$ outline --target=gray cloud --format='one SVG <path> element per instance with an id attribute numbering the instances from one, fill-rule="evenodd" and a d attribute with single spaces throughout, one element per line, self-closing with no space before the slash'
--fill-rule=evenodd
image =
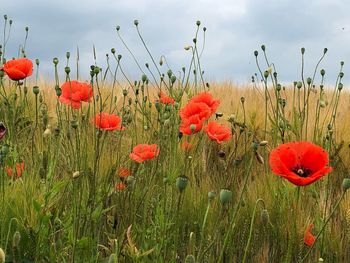
<path id="1" fill-rule="evenodd" d="M 81 71 L 87 75 L 89 65 L 94 63 L 91 46 L 96 45 L 99 65 L 105 66 L 105 55 L 113 47 L 123 55 L 123 66 L 130 77 L 136 78 L 141 74 L 118 38 L 114 27 L 120 24 L 122 36 L 138 58 L 143 67 L 146 62 L 150 63 L 150 59 L 145 51 L 133 25 L 133 20 L 138 18 L 143 35 L 157 62 L 161 55 L 165 55 L 174 72 L 189 64 L 190 54 L 183 49 L 184 45 L 190 44 L 196 29 L 195 22 L 198 18 L 207 28 L 206 46 L 202 61 L 207 80 L 231 80 L 241 82 L 248 81 L 256 69 L 253 51 L 260 48 L 260 44 L 265 44 L 271 61 L 276 64 L 282 81 L 291 81 L 300 78 L 300 47 L 306 47 L 306 68 L 308 74 L 312 74 L 312 68 L 322 54 L 324 46 L 330 49 L 322 66 L 327 70 L 327 79 L 331 84 L 335 79 L 339 62 L 348 58 L 350 54 L 347 44 L 350 39 L 350 20 L 346 11 L 350 9 L 350 3 L 345 0 L 332 1 L 318 0 L 307 1 L 275 0 L 256 1 L 250 0 L 233 1 L 229 0 L 202 0 L 189 2 L 184 0 L 114 1 L 103 0 L 97 1 L 88 0 L 70 1 L 47 1 L 43 0 L 27 1 L 12 0 L 2 3 L 2 11 L 14 20 L 12 34 L 7 55 L 16 56 L 19 44 L 23 43 L 25 26 L 30 26 L 30 34 L 27 46 L 28 57 L 39 58 L 41 62 L 41 73 L 53 76 L 52 57 L 60 57 L 60 71 L 63 72 L 65 52 L 70 50 L 73 60 L 77 46 L 79 46 L 80 54 Z"/>

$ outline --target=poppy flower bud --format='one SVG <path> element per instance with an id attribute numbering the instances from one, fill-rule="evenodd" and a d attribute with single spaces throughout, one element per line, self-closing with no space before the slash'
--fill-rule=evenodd
<path id="1" fill-rule="evenodd" d="M 256 49 L 254 52 L 254 56 L 257 57 L 258 55 L 258 51 Z"/>
<path id="2" fill-rule="evenodd" d="M 307 84 L 310 85 L 312 81 L 312 80 L 309 76 L 307 79 Z"/>
<path id="3" fill-rule="evenodd" d="M 208 197 L 209 201 L 212 201 L 215 197 L 216 193 L 214 191 L 210 191 L 209 193 L 208 191 Z"/>
<path id="4" fill-rule="evenodd" d="M 66 66 L 68 67 L 65 67 L 65 73 L 68 74 L 70 73 L 70 67 Z"/>
<path id="5" fill-rule="evenodd" d="M 320 72 L 321 76 L 324 76 L 325 74 L 325 70 L 323 69 L 322 68 Z"/>
<path id="6" fill-rule="evenodd" d="M 195 38 L 193 38 L 193 43 L 197 44 L 195 43 L 197 43 L 197 39 Z"/>
<path id="7" fill-rule="evenodd" d="M 128 188 L 133 189 L 135 185 L 135 177 L 133 176 L 128 176 L 126 180 L 126 185 L 127 183 Z"/>
<path id="8" fill-rule="evenodd" d="M 56 94 L 59 98 L 61 96 L 62 92 L 61 88 L 58 88 L 54 91 L 56 91 Z"/>
<path id="9" fill-rule="evenodd" d="M 172 84 L 174 84 L 176 80 L 176 76 L 173 75 L 173 77 L 172 75 L 170 79 Z"/>
<path id="10" fill-rule="evenodd" d="M 2 248 L 0 248 L 0 263 L 4 263 L 5 261 L 5 254 Z"/>
<path id="11" fill-rule="evenodd" d="M 1 155 L 6 156 L 9 152 L 9 145 L 8 144 L 4 144 L 1 149 Z"/>
<path id="12" fill-rule="evenodd" d="M 342 183 L 342 187 L 344 191 L 347 191 L 350 187 L 350 179 L 348 178 L 344 178 Z"/>
<path id="13" fill-rule="evenodd" d="M 176 185 L 180 192 L 182 192 L 186 189 L 188 182 L 188 178 L 186 176 L 182 175 L 183 176 L 179 176 L 176 180 Z"/>
<path id="14" fill-rule="evenodd" d="M 339 75 L 340 78 L 343 78 L 344 76 L 344 72 L 340 72 Z"/>
<path id="15" fill-rule="evenodd" d="M 269 214 L 267 210 L 268 209 L 263 209 L 261 212 L 261 219 L 264 225 L 267 225 L 270 221 Z"/>
<path id="16" fill-rule="evenodd" d="M 70 52 L 66 52 L 66 58 L 69 59 L 70 57 Z"/>
<path id="17" fill-rule="evenodd" d="M 264 78 L 267 79 L 269 75 L 269 71 L 265 70 L 267 71 L 264 71 Z"/>
<path id="18" fill-rule="evenodd" d="M 134 25 L 137 26 L 138 26 L 139 22 L 138 20 L 134 20 Z"/>
<path id="19" fill-rule="evenodd" d="M 33 89 L 33 93 L 36 95 L 38 95 L 40 90 L 38 86 L 34 86 Z"/>
<path id="20" fill-rule="evenodd" d="M 301 49 L 301 54 L 304 54 L 305 52 L 305 48 L 303 46 Z"/>
<path id="21" fill-rule="evenodd" d="M 201 22 L 202 21 L 197 20 L 196 23 L 197 26 L 200 26 Z"/>
<path id="22" fill-rule="evenodd" d="M 243 105 L 245 101 L 245 100 L 244 96 L 243 98 L 242 96 L 240 100 Z"/>
<path id="23" fill-rule="evenodd" d="M 142 76 L 142 80 L 143 84 L 145 81 L 146 83 L 147 77 L 144 73 Z"/>
<path id="24" fill-rule="evenodd" d="M 344 84 L 340 83 L 338 85 L 338 89 L 340 92 L 343 88 L 343 85 Z"/>
<path id="25" fill-rule="evenodd" d="M 220 194 L 220 201 L 222 205 L 224 205 L 230 203 L 232 200 L 232 195 L 233 197 L 232 191 L 231 191 L 227 189 L 221 189 Z"/>
<path id="26" fill-rule="evenodd" d="M 13 236 L 13 247 L 18 247 L 20 240 L 21 240 L 21 236 L 19 231 L 16 231 Z"/>
<path id="27" fill-rule="evenodd" d="M 57 65 L 59 62 L 58 58 L 54 57 L 56 58 L 53 58 L 53 61 L 54 65 Z"/>
<path id="28" fill-rule="evenodd" d="M 172 74 L 173 76 L 172 70 L 169 69 L 167 72 L 168 77 L 171 78 Z"/>
<path id="29" fill-rule="evenodd" d="M 75 171 L 72 176 L 73 179 L 77 179 L 80 175 L 80 172 L 79 171 Z"/>

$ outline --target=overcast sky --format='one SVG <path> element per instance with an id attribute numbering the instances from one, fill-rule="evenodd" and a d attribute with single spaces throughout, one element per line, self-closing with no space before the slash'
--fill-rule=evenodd
<path id="1" fill-rule="evenodd" d="M 142 65 L 150 60 L 139 39 L 133 23 L 134 19 L 139 19 L 139 27 L 153 55 L 158 62 L 160 56 L 164 54 L 175 73 L 189 64 L 190 53 L 184 50 L 185 45 L 191 44 L 196 28 L 195 21 L 200 20 L 207 29 L 205 49 L 202 62 L 207 81 L 220 80 L 230 80 L 243 83 L 249 81 L 252 74 L 257 71 L 253 53 L 256 49 L 260 51 L 260 45 L 265 44 L 271 61 L 276 65 L 281 81 L 300 80 L 300 47 L 306 47 L 306 75 L 312 75 L 312 68 L 322 54 L 324 46 L 328 48 L 326 58 L 321 66 L 326 69 L 328 83 L 334 83 L 341 59 L 345 61 L 345 76 L 347 76 L 350 62 L 350 0 L 311 0 L 307 1 L 279 0 L 194 0 L 190 1 L 184 0 L 70 0 L 49 1 L 45 0 L 11 0 L 1 2 L 2 15 L 6 14 L 14 21 L 7 56 L 16 56 L 16 50 L 23 41 L 25 26 L 29 26 L 29 38 L 27 44 L 27 56 L 34 59 L 39 58 L 41 62 L 41 73 L 52 76 L 53 72 L 52 58 L 56 57 L 60 58 L 61 73 L 66 51 L 70 51 L 74 59 L 76 52 L 76 47 L 79 46 L 81 71 L 88 74 L 88 66 L 93 63 L 92 45 L 95 45 L 99 64 L 105 66 L 105 56 L 113 46 L 123 57 L 123 61 L 127 74 L 134 78 L 142 75 L 117 36 L 115 28 L 119 24 L 121 34 Z M 1 21 L 0 28 L 3 31 L 3 21 Z"/>

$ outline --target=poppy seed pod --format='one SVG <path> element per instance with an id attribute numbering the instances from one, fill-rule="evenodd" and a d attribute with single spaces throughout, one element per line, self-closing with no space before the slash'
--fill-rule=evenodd
<path id="1" fill-rule="evenodd" d="M 176 180 L 176 185 L 180 192 L 182 192 L 186 189 L 188 182 L 188 178 L 186 176 L 182 175 L 183 176 L 179 176 Z"/>
<path id="2" fill-rule="evenodd" d="M 202 21 L 197 20 L 196 23 L 197 26 L 200 26 L 201 22 Z"/>
<path id="3" fill-rule="evenodd" d="M 350 187 L 350 179 L 348 178 L 344 178 L 342 183 L 342 187 L 344 191 L 347 191 Z"/>
<path id="4" fill-rule="evenodd" d="M 208 197 L 209 201 L 213 200 L 215 197 L 216 193 L 214 191 L 210 191 L 209 193 L 208 191 Z"/>
<path id="5" fill-rule="evenodd" d="M 224 205 L 230 203 L 232 200 L 233 195 L 232 191 L 231 191 L 227 189 L 221 189 L 220 194 L 220 202 Z"/>
<path id="6" fill-rule="evenodd" d="M 138 20 L 134 20 L 134 25 L 137 26 L 138 26 L 139 22 Z"/>
<path id="7" fill-rule="evenodd" d="M 254 52 L 254 56 L 257 57 L 258 55 L 258 51 L 256 49 Z"/>
<path id="8" fill-rule="evenodd" d="M 321 76 L 324 76 L 325 74 L 325 70 L 323 69 L 322 68 L 320 72 Z"/>
<path id="9" fill-rule="evenodd" d="M 0 263 L 4 263 L 5 261 L 5 253 L 1 247 L 0 249 Z"/>
<path id="10" fill-rule="evenodd" d="M 54 57 L 56 58 L 53 58 L 53 61 L 54 65 L 57 65 L 59 62 L 58 58 Z"/>
<path id="11" fill-rule="evenodd" d="M 39 87 L 38 86 L 34 86 L 33 89 L 33 93 L 36 95 L 38 95 L 40 91 Z"/>
<path id="12" fill-rule="evenodd" d="M 148 77 L 144 74 L 143 74 L 141 79 L 142 79 L 143 84 L 145 81 L 146 83 L 147 78 Z"/>
<path id="13" fill-rule="evenodd" d="M 300 89 L 302 88 L 302 82 L 298 81 L 300 82 L 297 82 L 297 88 Z"/>

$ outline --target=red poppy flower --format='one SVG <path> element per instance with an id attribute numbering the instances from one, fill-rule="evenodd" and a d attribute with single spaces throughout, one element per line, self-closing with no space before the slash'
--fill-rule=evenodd
<path id="1" fill-rule="evenodd" d="M 93 122 L 96 127 L 102 130 L 110 131 L 117 130 L 124 130 L 124 127 L 121 126 L 122 120 L 120 117 L 114 114 L 102 113 L 104 112 L 97 114 L 94 119 Z"/>
<path id="2" fill-rule="evenodd" d="M 310 224 L 307 228 L 304 235 L 304 241 L 305 245 L 309 246 L 310 247 L 312 246 L 316 239 L 316 238 L 312 233 L 313 227 L 314 229 L 314 224 Z"/>
<path id="3" fill-rule="evenodd" d="M 272 150 L 270 154 L 269 162 L 273 173 L 285 178 L 292 183 L 298 186 L 304 186 L 312 183 L 319 179 L 326 174 L 332 171 L 332 168 L 327 165 L 329 161 L 327 152 L 325 150 L 318 146 L 309 142 L 305 142 L 292 142 L 283 144 Z"/>
<path id="4" fill-rule="evenodd" d="M 24 162 L 20 162 L 22 163 L 16 163 L 16 174 L 17 178 L 21 177 L 22 175 L 23 170 L 24 172 Z M 13 171 L 12 167 L 8 166 L 7 167 L 6 165 L 5 170 L 9 177 L 13 177 Z"/>
<path id="5" fill-rule="evenodd" d="M 123 182 L 120 182 L 115 184 L 115 189 L 119 191 L 121 191 L 125 190 L 126 186 Z"/>
<path id="6" fill-rule="evenodd" d="M 72 81 L 68 81 L 63 84 L 61 88 L 62 92 L 61 96 L 59 98 L 60 102 L 66 104 L 71 105 L 73 109 L 79 109 L 81 106 L 81 102 L 86 102 L 90 101 L 90 100 L 93 95 L 93 90 L 90 84 L 74 80 Z"/>
<path id="7" fill-rule="evenodd" d="M 213 96 L 210 93 L 206 92 L 202 92 L 191 98 L 190 103 L 204 103 L 210 108 L 211 112 L 211 114 L 215 113 L 215 112 L 220 104 L 220 101 L 218 100 L 214 100 Z"/>
<path id="8" fill-rule="evenodd" d="M 211 111 L 207 104 L 203 103 L 200 102 L 196 103 L 189 102 L 185 107 L 180 110 L 180 116 L 183 121 L 193 116 L 198 116 L 199 119 L 206 119 L 210 117 Z"/>
<path id="9" fill-rule="evenodd" d="M 159 95 L 159 101 L 163 104 L 174 104 L 175 100 L 172 98 L 168 96 L 163 92 L 161 91 Z"/>
<path id="10" fill-rule="evenodd" d="M 155 144 L 150 144 L 152 145 L 146 144 L 139 144 L 133 148 L 133 152 L 129 155 L 131 159 L 139 163 L 141 163 L 147 160 L 152 159 L 159 155 L 159 151 L 160 151 L 157 145 Z"/>
<path id="11" fill-rule="evenodd" d="M 124 167 L 120 167 L 118 171 L 118 174 L 120 178 L 125 178 L 129 176 L 130 176 L 131 173 L 129 169 Z"/>
<path id="12" fill-rule="evenodd" d="M 212 121 L 208 123 L 208 124 L 204 129 L 207 134 L 211 140 L 215 140 L 218 144 L 220 144 L 224 141 L 227 141 L 231 139 L 231 129 L 228 127 L 219 124 L 214 121 Z"/>
<path id="13" fill-rule="evenodd" d="M 3 65 L 3 69 L 10 79 L 15 80 L 21 80 L 27 77 L 32 75 L 33 69 L 33 65 L 32 61 L 26 58 L 22 58 L 20 59 L 16 59 L 8 61 Z"/>

